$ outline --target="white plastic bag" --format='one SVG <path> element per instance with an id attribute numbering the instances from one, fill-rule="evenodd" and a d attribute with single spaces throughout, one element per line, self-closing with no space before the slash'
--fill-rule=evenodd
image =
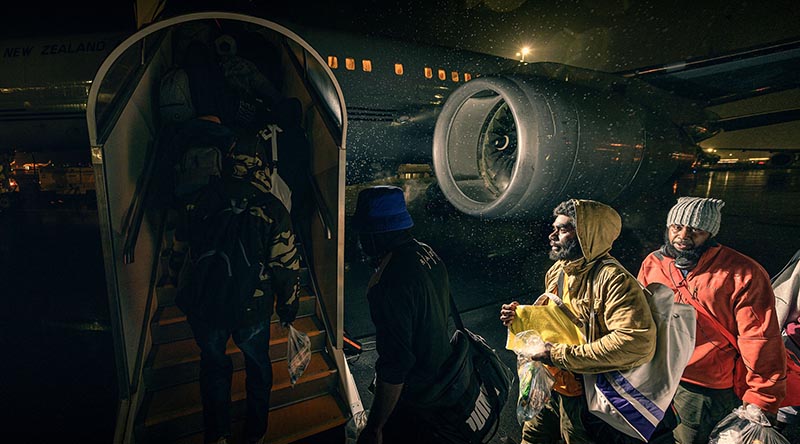
<path id="1" fill-rule="evenodd" d="M 536 331 L 526 330 L 515 335 L 516 340 L 514 350 L 517 355 L 517 369 L 519 380 L 519 393 L 517 407 L 517 418 L 520 425 L 527 421 L 532 419 L 544 408 L 551 398 L 551 391 L 554 381 L 552 375 L 546 370 L 541 362 L 532 360 L 531 357 L 545 351 L 545 344 Z"/>
<path id="2" fill-rule="evenodd" d="M 357 444 L 358 437 L 366 425 L 368 416 L 368 410 L 362 410 L 355 413 L 345 425 L 345 444 Z"/>
<path id="3" fill-rule="evenodd" d="M 746 408 L 742 406 L 738 407 L 730 414 L 721 420 L 711 432 L 709 444 L 789 444 L 789 441 L 771 426 L 769 421 L 761 410 L 754 405 L 750 404 Z"/>
<path id="4" fill-rule="evenodd" d="M 308 335 L 295 329 L 290 323 L 289 325 L 287 359 L 290 381 L 293 387 L 308 365 L 311 359 L 311 342 Z"/>

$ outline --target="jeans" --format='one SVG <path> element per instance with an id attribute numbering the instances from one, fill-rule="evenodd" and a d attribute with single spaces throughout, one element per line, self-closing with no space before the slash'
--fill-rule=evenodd
<path id="1" fill-rule="evenodd" d="M 256 442 L 266 433 L 269 409 L 269 401 L 272 384 L 272 371 L 269 350 L 270 325 L 267 320 L 253 326 L 234 330 L 222 329 L 211 329 L 190 319 L 190 323 L 197 343 L 201 350 L 200 373 L 200 385 L 203 407 L 204 437 L 206 443 L 217 441 L 220 437 L 231 437 L 231 384 L 233 369 L 231 358 L 225 353 L 228 338 L 232 336 L 235 343 L 244 354 L 246 377 L 246 404 L 245 437 L 248 442 Z"/>

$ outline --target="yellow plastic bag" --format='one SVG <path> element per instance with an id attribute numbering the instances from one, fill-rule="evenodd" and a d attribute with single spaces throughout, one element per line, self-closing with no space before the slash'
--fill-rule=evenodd
<path id="1" fill-rule="evenodd" d="M 547 305 L 519 305 L 515 312 L 516 316 L 509 327 L 506 348 L 510 350 L 519 349 L 522 345 L 514 335 L 527 330 L 535 330 L 544 342 L 578 345 L 586 343 L 581 330 L 554 302 L 550 301 Z"/>

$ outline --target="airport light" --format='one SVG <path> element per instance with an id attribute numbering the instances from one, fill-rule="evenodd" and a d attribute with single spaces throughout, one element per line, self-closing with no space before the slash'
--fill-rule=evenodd
<path id="1" fill-rule="evenodd" d="M 530 48 L 526 46 L 526 47 L 521 48 L 520 52 L 516 55 L 520 57 L 520 62 L 525 62 L 525 57 L 531 52 Z"/>

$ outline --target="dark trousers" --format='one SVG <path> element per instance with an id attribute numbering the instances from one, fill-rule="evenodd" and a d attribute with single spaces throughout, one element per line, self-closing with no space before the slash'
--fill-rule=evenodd
<path id="1" fill-rule="evenodd" d="M 742 405 L 742 401 L 737 397 L 732 389 L 712 389 L 684 382 L 681 382 L 674 398 L 674 404 L 682 421 L 675 431 L 675 442 L 682 444 L 704 444 L 708 442 L 711 432 L 718 422 L 733 411 L 736 407 Z"/>
<path id="2" fill-rule="evenodd" d="M 429 426 L 412 407 L 398 405 L 387 420 L 383 430 L 383 444 L 441 444 L 442 442 L 432 436 L 432 431 Z"/>
<path id="3" fill-rule="evenodd" d="M 635 444 L 643 442 L 631 437 L 615 429 L 594 415 L 589 411 L 586 399 L 584 395 L 573 397 L 565 396 L 553 391 L 550 403 L 533 419 L 524 423 L 522 434 L 522 442 L 526 444 L 556 444 L 560 443 L 573 444 Z M 656 444 L 673 444 L 673 430 L 676 426 L 678 421 L 673 409 L 669 408 L 648 443 Z"/>
<path id="4" fill-rule="evenodd" d="M 235 343 L 244 354 L 246 377 L 246 407 L 245 436 L 248 442 L 256 442 L 266 433 L 268 421 L 269 401 L 272 384 L 272 372 L 269 354 L 269 343 L 270 331 L 269 322 L 265 321 L 250 327 L 233 330 L 207 328 L 204 324 L 190 321 L 195 339 L 201 350 L 200 384 L 203 407 L 204 432 L 205 442 L 214 442 L 223 437 L 231 437 L 231 384 L 233 369 L 231 358 L 226 354 L 226 343 L 231 335 Z"/>

